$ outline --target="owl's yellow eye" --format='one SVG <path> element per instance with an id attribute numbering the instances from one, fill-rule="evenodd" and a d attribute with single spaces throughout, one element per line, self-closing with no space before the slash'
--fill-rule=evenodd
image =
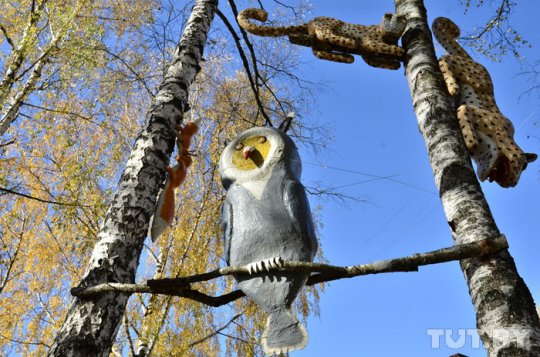
<path id="1" fill-rule="evenodd" d="M 240 150 L 243 149 L 244 145 L 242 143 L 238 143 L 235 147 L 236 150 Z"/>
<path id="2" fill-rule="evenodd" d="M 257 142 L 260 143 L 265 143 L 267 139 L 266 138 L 265 136 L 260 136 L 259 138 L 258 136 Z"/>

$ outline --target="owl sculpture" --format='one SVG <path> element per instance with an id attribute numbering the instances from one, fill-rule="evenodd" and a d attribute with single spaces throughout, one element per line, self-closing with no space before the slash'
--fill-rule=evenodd
<path id="1" fill-rule="evenodd" d="M 291 304 L 307 281 L 309 272 L 289 272 L 273 270 L 270 274 L 267 268 L 278 267 L 285 261 L 312 261 L 317 250 L 317 242 L 312 218 L 304 186 L 300 183 L 301 169 L 300 158 L 295 144 L 282 130 L 269 127 L 257 127 L 244 131 L 226 147 L 220 158 L 220 170 L 222 181 L 227 193 L 222 212 L 225 243 L 225 255 L 227 263 L 232 266 L 248 266 L 250 274 L 236 275 L 235 277 L 241 290 L 253 301 L 263 308 L 268 314 L 267 324 L 262 337 L 262 342 L 265 353 L 269 355 L 284 353 L 305 347 L 307 343 L 307 334 L 305 329 L 291 313 Z"/>

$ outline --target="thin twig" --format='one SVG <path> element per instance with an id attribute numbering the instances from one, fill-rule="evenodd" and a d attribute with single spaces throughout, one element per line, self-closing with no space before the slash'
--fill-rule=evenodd
<path id="1" fill-rule="evenodd" d="M 128 70 L 130 72 L 134 75 L 136 80 L 140 82 L 152 99 L 156 96 L 148 86 L 146 82 L 140 74 L 132 67 L 129 64 L 125 59 L 114 53 L 104 44 L 100 44 L 102 45 L 93 47 L 98 50 L 102 51 L 114 58 L 120 61 Z"/>
<path id="2" fill-rule="evenodd" d="M 77 203 L 65 203 L 43 199 L 36 197 L 32 196 L 19 192 L 6 188 L 0 187 L 0 191 L 20 196 L 40 202 L 45 203 L 58 205 L 69 206 L 80 207 L 84 207 L 84 206 Z"/>
<path id="3" fill-rule="evenodd" d="M 40 345 L 45 347 L 50 348 L 51 346 L 43 342 L 39 341 L 36 342 L 26 341 L 10 338 L 10 337 L 0 334 L 0 339 L 4 339 L 9 341 L 12 342 L 25 345 Z"/>
<path id="4" fill-rule="evenodd" d="M 11 47 L 11 48 L 15 49 L 15 46 L 12 40 L 8 34 L 6 29 L 5 28 L 1 23 L 0 25 L 0 29 L 2 33 L 3 33 L 6 40 Z"/>
<path id="5" fill-rule="evenodd" d="M 501 3 L 494 16 L 489 20 L 484 28 L 478 32 L 476 34 L 461 38 L 462 39 L 470 41 L 476 41 L 481 39 L 484 35 L 490 31 L 495 27 L 500 27 L 500 24 L 505 21 L 508 17 L 510 13 L 512 5 L 508 0 L 503 0 Z"/>
<path id="6" fill-rule="evenodd" d="M 0 148 L 8 146 L 14 144 L 16 141 L 16 139 L 12 139 L 8 141 L 3 143 L 0 143 Z M 2 161 L 9 160 L 11 159 L 2 159 Z"/>
<path id="7" fill-rule="evenodd" d="M 198 340 L 193 342 L 188 345 L 188 348 L 191 348 L 199 344 L 204 342 L 220 333 L 224 330 L 237 319 L 241 316 L 242 316 L 243 313 L 239 313 L 234 316 L 225 324 L 218 329 L 204 337 Z"/>
<path id="8" fill-rule="evenodd" d="M 131 337 L 129 329 L 130 325 L 129 318 L 127 312 L 127 310 L 124 314 L 124 324 L 125 334 L 126 334 L 129 346 L 132 356 L 136 356 L 136 354 L 133 341 Z"/>
<path id="9" fill-rule="evenodd" d="M 14 266 L 17 260 L 17 257 L 19 253 L 23 243 L 24 235 L 26 232 L 28 220 L 25 211 L 22 214 L 22 222 L 20 232 L 15 233 L 10 227 L 6 228 L 14 234 L 18 235 L 19 239 L 14 248 L 13 254 L 6 250 L 7 256 L 9 263 L 6 263 L 4 259 L 3 263 L 5 272 L 4 277 L 0 277 L 0 295 L 4 289 L 8 282 L 10 282 L 13 277 L 11 276 L 13 271 Z M 2 242 L 3 248 L 8 246 L 7 245 L 2 238 Z"/>

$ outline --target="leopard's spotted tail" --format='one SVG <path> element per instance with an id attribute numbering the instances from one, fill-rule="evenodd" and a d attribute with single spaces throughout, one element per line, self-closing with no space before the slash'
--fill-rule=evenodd
<path id="1" fill-rule="evenodd" d="M 258 25 L 249 20 L 253 19 L 258 20 L 263 22 L 267 20 L 268 13 L 261 9 L 251 8 L 240 11 L 237 17 L 238 22 L 242 28 L 255 35 L 271 37 L 283 36 L 293 34 L 308 34 L 308 27 L 306 24 L 295 26 L 289 26 L 275 27 Z"/>
<path id="2" fill-rule="evenodd" d="M 450 55 L 456 55 L 462 57 L 468 58 L 472 60 L 468 53 L 462 48 L 456 40 L 460 35 L 460 30 L 458 26 L 451 20 L 447 18 L 443 17 L 438 17 L 433 21 L 432 28 L 434 35 L 437 40 Z"/>

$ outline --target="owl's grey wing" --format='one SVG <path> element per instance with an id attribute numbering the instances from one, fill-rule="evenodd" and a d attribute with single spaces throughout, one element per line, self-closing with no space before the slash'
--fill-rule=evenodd
<path id="1" fill-rule="evenodd" d="M 226 198 L 222 207 L 220 219 L 224 234 L 224 256 L 226 261 L 229 266 L 230 264 L 230 248 L 232 236 L 233 221 L 233 217 L 232 206 Z"/>
<path id="2" fill-rule="evenodd" d="M 304 186 L 297 181 L 289 180 L 285 181 L 284 194 L 284 204 L 292 220 L 298 224 L 303 238 L 307 240 L 305 244 L 311 247 L 312 259 L 316 254 L 318 245 L 313 221 L 309 205 Z"/>

